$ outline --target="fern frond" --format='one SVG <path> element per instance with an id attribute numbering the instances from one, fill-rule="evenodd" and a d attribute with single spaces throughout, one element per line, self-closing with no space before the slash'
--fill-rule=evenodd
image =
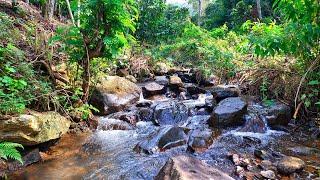
<path id="1" fill-rule="evenodd" d="M 0 143 L 0 158 L 2 158 L 6 160 L 11 159 L 19 161 L 22 165 L 23 163 L 22 157 L 20 153 L 16 148 L 22 148 L 23 150 L 23 146 L 21 144 L 9 142 L 4 142 Z"/>

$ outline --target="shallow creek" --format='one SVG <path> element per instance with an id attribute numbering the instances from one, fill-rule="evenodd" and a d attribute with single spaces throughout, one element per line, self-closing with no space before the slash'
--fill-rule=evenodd
<path id="1" fill-rule="evenodd" d="M 8 176 L 12 179 L 100 179 L 153 179 L 157 174 L 161 168 L 170 157 L 180 154 L 186 154 L 191 155 L 228 174 L 236 179 L 240 179 L 235 172 L 236 167 L 232 161 L 228 158 L 228 154 L 233 153 L 239 154 L 255 162 L 254 151 L 257 149 L 262 149 L 273 155 L 274 160 L 282 156 L 280 155 L 293 155 L 302 159 L 306 162 L 307 166 L 303 172 L 286 177 L 282 175 L 281 179 L 313 179 L 317 177 L 317 172 L 320 166 L 320 155 L 319 151 L 310 153 L 298 150 L 302 148 L 309 147 L 320 150 L 320 141 L 308 140 L 311 138 L 301 133 L 290 134 L 283 131 L 270 130 L 266 125 L 264 133 L 242 132 L 242 127 L 235 128 L 211 129 L 214 133 L 213 137 L 213 144 L 203 152 L 191 153 L 187 151 L 187 144 L 151 154 L 137 153 L 134 149 L 139 142 L 146 139 L 150 134 L 158 130 L 161 126 L 156 126 L 151 122 L 139 121 L 133 130 L 106 130 L 103 128 L 108 121 L 108 117 L 101 117 L 99 123 L 98 129 L 92 133 L 74 134 L 70 134 L 64 135 L 56 145 L 52 147 L 45 154 L 43 162 L 31 165 Z M 188 121 L 181 126 L 201 126 L 200 122 L 207 121 L 211 115 L 192 115 L 188 117 Z M 259 170 L 252 170 L 253 174 L 261 172 Z M 186 101 L 186 104 L 194 102 Z M 140 101 L 145 99 L 141 98 Z"/>

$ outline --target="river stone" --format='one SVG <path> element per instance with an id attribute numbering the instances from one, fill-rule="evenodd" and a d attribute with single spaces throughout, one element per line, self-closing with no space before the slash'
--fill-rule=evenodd
<path id="1" fill-rule="evenodd" d="M 107 76 L 107 77 L 101 80 L 96 87 L 90 100 L 90 104 L 91 104 L 97 108 L 100 112 L 98 113 L 101 115 L 105 115 L 120 111 L 122 110 L 129 105 L 133 103 L 138 101 L 140 96 L 141 90 L 137 85 L 122 77 L 114 76 Z"/>
<path id="2" fill-rule="evenodd" d="M 188 143 L 188 150 L 192 151 L 193 152 L 203 152 L 209 148 L 209 147 L 213 142 L 213 135 L 214 135 L 212 131 L 208 129 L 195 129 L 197 130 L 192 130 L 189 136 Z"/>
<path id="3" fill-rule="evenodd" d="M 213 96 L 216 100 L 218 102 L 219 102 L 227 98 L 234 97 L 238 97 L 240 94 L 240 90 L 238 86 L 234 85 L 219 85 L 210 90 Z"/>
<path id="4" fill-rule="evenodd" d="M 153 119 L 153 110 L 150 108 L 140 108 L 138 111 L 138 116 L 140 121 L 152 121 Z"/>
<path id="5" fill-rule="evenodd" d="M 0 120 L 0 141 L 7 141 L 16 142 L 27 146 L 31 145 L 35 145 L 59 138 L 68 131 L 70 125 L 70 121 L 63 116 L 56 112 L 45 112 L 39 113 L 41 112 L 30 111 L 29 114 L 23 114 L 17 117 L 13 117 L 7 120 Z"/>
<path id="6" fill-rule="evenodd" d="M 199 179 L 203 180 L 207 179 L 214 180 L 233 180 L 233 178 L 224 173 L 219 170 L 214 168 L 199 160 L 189 156 L 182 155 L 174 157 L 173 157 L 169 159 L 166 163 L 161 169 L 158 174 L 155 178 L 155 180 L 194 180 Z"/>
<path id="7" fill-rule="evenodd" d="M 221 101 L 214 110 L 209 120 L 209 125 L 213 127 L 220 126 L 225 127 L 232 126 L 241 125 L 245 122 L 243 117 L 244 115 L 247 111 L 247 103 L 239 97 L 230 97 L 232 98 L 228 98 Z"/>
<path id="8" fill-rule="evenodd" d="M 142 141 L 136 145 L 134 149 L 135 151 L 140 153 L 142 152 L 146 154 L 152 154 L 156 152 L 163 151 L 167 150 L 168 149 L 186 144 L 187 138 L 183 128 L 179 127 L 171 126 L 163 126 L 157 131 L 151 134 L 146 140 Z"/>
<path id="9" fill-rule="evenodd" d="M 23 164 L 17 161 L 9 162 L 8 165 L 8 170 L 11 171 L 15 171 L 23 167 L 25 167 L 32 164 L 36 163 L 42 160 L 40 153 L 38 148 L 34 149 L 33 149 L 25 151 L 21 153 L 23 162 Z"/>
<path id="10" fill-rule="evenodd" d="M 296 155 L 304 156 L 308 156 L 316 154 L 320 156 L 320 151 L 319 149 L 303 146 L 298 146 L 294 147 L 288 148 L 289 151 Z"/>
<path id="11" fill-rule="evenodd" d="M 149 96 L 160 94 L 164 94 L 165 92 L 165 86 L 159 84 L 155 82 L 149 82 L 151 83 L 147 83 L 143 88 L 144 94 L 146 97 L 151 97 Z"/>
<path id="12" fill-rule="evenodd" d="M 129 123 L 118 119 L 106 118 L 102 118 L 99 120 L 99 124 L 97 129 L 100 130 L 106 131 L 107 130 L 133 130 L 134 128 L 134 126 Z"/>
<path id="13" fill-rule="evenodd" d="M 185 87 L 187 90 L 188 94 L 192 96 L 192 95 L 199 94 L 205 94 L 206 92 L 205 90 L 191 83 L 185 83 Z"/>
<path id="14" fill-rule="evenodd" d="M 181 103 L 177 103 L 172 101 L 165 101 L 167 102 L 162 102 L 155 107 L 154 112 L 154 118 L 155 124 L 160 125 L 169 125 L 180 124 L 187 120 L 188 116 L 188 109 L 185 105 Z"/>
<path id="15" fill-rule="evenodd" d="M 243 127 L 238 131 L 245 132 L 262 133 L 263 133 L 267 132 L 266 131 L 265 123 L 263 121 L 259 116 L 255 114 L 250 114 L 252 115 L 246 115 L 245 118 L 245 123 L 244 127 Z"/>
<path id="16" fill-rule="evenodd" d="M 260 172 L 261 176 L 262 176 L 267 179 L 276 179 L 276 177 L 275 173 L 271 170 L 265 170 L 267 171 L 262 171 Z"/>
<path id="17" fill-rule="evenodd" d="M 277 167 L 278 171 L 283 174 L 287 174 L 287 175 L 291 174 L 295 172 L 301 171 L 305 166 L 305 162 L 302 160 L 296 157 L 289 156 L 285 156 L 287 157 L 282 158 L 278 164 Z"/>
<path id="18" fill-rule="evenodd" d="M 266 117 L 268 125 L 272 127 L 281 125 L 285 126 L 288 125 L 289 121 L 290 121 L 292 116 L 291 115 L 291 108 L 288 106 L 282 103 L 275 103 L 277 104 L 270 106 L 272 107 L 267 108 L 267 115 Z"/>
<path id="19" fill-rule="evenodd" d="M 155 82 L 161 85 L 166 86 L 169 84 L 169 81 L 167 77 L 165 76 L 155 76 Z"/>
<path id="20" fill-rule="evenodd" d="M 111 114 L 106 117 L 110 118 L 117 119 L 124 121 L 128 123 L 130 123 L 130 124 L 135 126 L 138 121 L 138 118 L 136 114 L 136 111 L 131 111 L 127 112 L 119 112 L 112 114 Z"/>
<path id="21" fill-rule="evenodd" d="M 169 83 L 171 86 L 179 87 L 183 87 L 183 83 L 181 79 L 180 78 L 180 77 L 173 75 L 175 76 L 170 76 Z"/>

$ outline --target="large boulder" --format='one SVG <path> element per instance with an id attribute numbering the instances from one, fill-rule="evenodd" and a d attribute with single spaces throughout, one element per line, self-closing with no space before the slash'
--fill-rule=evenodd
<path id="1" fill-rule="evenodd" d="M 149 82 L 151 83 L 147 83 L 143 88 L 144 94 L 144 96 L 149 97 L 154 95 L 163 94 L 165 93 L 165 86 L 159 84 L 155 82 Z"/>
<path id="2" fill-rule="evenodd" d="M 302 160 L 298 158 L 290 156 L 285 156 L 285 157 L 281 159 L 277 166 L 278 171 L 283 174 L 287 174 L 287 175 L 291 174 L 295 172 L 301 171 L 305 166 L 305 162 Z"/>
<path id="3" fill-rule="evenodd" d="M 160 125 L 171 125 L 184 123 L 187 120 L 188 116 L 188 107 L 181 103 L 177 103 L 172 101 L 165 101 L 167 102 L 162 102 L 154 107 L 154 118 L 155 124 Z"/>
<path id="4" fill-rule="evenodd" d="M 234 126 L 241 125 L 245 122 L 243 117 L 247 110 L 247 103 L 239 97 L 230 97 L 232 98 L 228 98 L 221 101 L 214 110 L 208 122 L 210 126 L 214 127 L 219 126 L 225 127 L 230 126 Z"/>
<path id="5" fill-rule="evenodd" d="M 169 81 L 170 86 L 175 87 L 183 87 L 183 83 L 180 77 L 173 75 L 175 76 L 170 76 Z"/>
<path id="6" fill-rule="evenodd" d="M 41 113 L 32 111 L 28 114 L 23 114 L 17 117 L 13 117 L 9 119 L 5 120 L 0 120 L 0 141 L 7 141 L 16 142 L 27 146 L 31 145 L 35 145 L 59 138 L 65 133 L 69 130 L 70 121 L 56 112 L 45 112 Z"/>
<path id="7" fill-rule="evenodd" d="M 216 100 L 218 102 L 222 101 L 224 99 L 231 97 L 238 97 L 240 94 L 240 89 L 235 85 L 219 85 L 210 90 L 213 96 Z"/>
<path id="8" fill-rule="evenodd" d="M 291 114 L 291 109 L 289 106 L 282 103 L 277 103 L 267 108 L 267 115 L 266 117 L 268 125 L 272 127 L 281 126 L 281 125 L 284 126 L 288 124 L 291 119 L 292 115 Z"/>
<path id="9" fill-rule="evenodd" d="M 222 180 L 233 180 L 233 178 L 224 173 L 219 170 L 214 168 L 199 160 L 189 156 L 182 155 L 170 158 L 162 168 L 158 174 L 155 178 L 155 180 L 192 180 L 199 179 Z"/>
<path id="10" fill-rule="evenodd" d="M 96 87 L 90 100 L 90 103 L 94 106 L 100 111 L 99 114 L 101 115 L 105 115 L 120 111 L 122 110 L 129 105 L 139 100 L 140 94 L 141 94 L 141 90 L 137 85 L 126 79 L 122 77 L 114 76 L 107 76 L 107 77 L 101 80 Z"/>
<path id="11" fill-rule="evenodd" d="M 136 145 L 134 149 L 135 151 L 140 153 L 142 152 L 146 154 L 152 154 L 156 152 L 163 151 L 164 151 L 168 149 L 186 144 L 187 139 L 187 135 L 185 133 L 183 128 L 174 126 L 163 126 L 157 131 L 151 134 L 146 140 L 142 141 Z"/>

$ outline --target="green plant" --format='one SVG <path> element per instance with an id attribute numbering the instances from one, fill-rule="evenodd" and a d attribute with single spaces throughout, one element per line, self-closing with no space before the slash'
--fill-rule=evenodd
<path id="1" fill-rule="evenodd" d="M 0 158 L 4 159 L 5 160 L 11 159 L 19 161 L 22 165 L 23 163 L 22 157 L 20 153 L 17 149 L 18 148 L 24 149 L 23 148 L 23 146 L 21 144 L 9 142 L 1 142 L 0 145 Z"/>
<path id="2" fill-rule="evenodd" d="M 274 104 L 274 100 L 268 98 L 268 90 L 269 84 L 267 76 L 266 78 L 265 76 L 262 80 L 262 82 L 260 86 L 260 91 L 262 95 L 262 101 L 264 105 L 269 106 L 273 105 Z"/>

